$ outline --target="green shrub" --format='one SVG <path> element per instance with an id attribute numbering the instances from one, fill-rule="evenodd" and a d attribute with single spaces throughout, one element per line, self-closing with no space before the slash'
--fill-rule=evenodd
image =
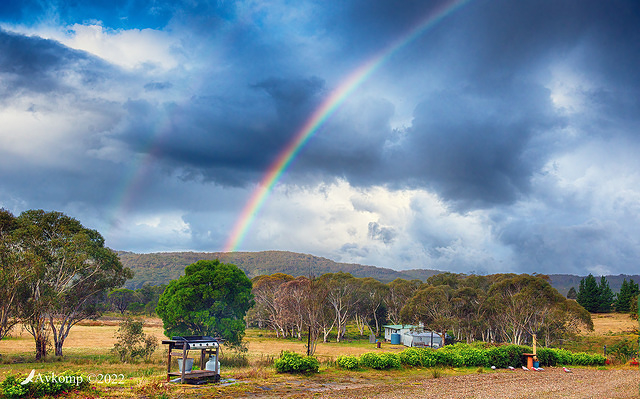
<path id="1" fill-rule="evenodd" d="M 489 360 L 487 355 L 486 350 L 475 347 L 465 344 L 457 344 L 453 346 L 452 345 L 451 350 L 457 353 L 459 357 L 456 361 L 460 362 L 462 366 L 472 367 L 479 366 L 485 367 L 489 367 Z"/>
<path id="2" fill-rule="evenodd" d="M 603 355 L 597 354 L 590 354 L 582 352 L 578 353 L 572 353 L 571 364 L 575 365 L 592 366 L 600 366 L 605 364 L 606 359 Z"/>
<path id="3" fill-rule="evenodd" d="M 398 355 L 393 353 L 381 353 L 369 352 L 361 355 L 359 361 L 361 366 L 380 370 L 387 369 L 396 368 L 400 368 L 401 364 L 400 359 Z"/>
<path id="4" fill-rule="evenodd" d="M 630 359 L 636 356 L 638 352 L 638 344 L 635 340 L 633 341 L 629 340 L 627 338 L 610 346 L 608 352 L 614 357 L 624 363 Z"/>
<path id="5" fill-rule="evenodd" d="M 464 366 L 463 358 L 457 349 L 454 345 L 450 346 L 446 346 L 436 351 L 436 361 L 438 365 L 445 366 L 456 367 L 460 367 Z"/>
<path id="6" fill-rule="evenodd" d="M 16 376 L 10 375 L 5 380 L 1 385 L 2 392 L 5 398 L 19 398 L 27 395 L 28 391 L 28 387 L 25 385 L 21 385 L 21 381 L 25 380 L 22 378 L 17 378 Z"/>
<path id="7" fill-rule="evenodd" d="M 319 361 L 314 357 L 301 355 L 293 352 L 283 351 L 279 359 L 275 360 L 274 364 L 277 372 L 282 373 L 305 373 L 318 372 L 319 368 Z"/>
<path id="8" fill-rule="evenodd" d="M 4 398 L 20 398 L 25 397 L 36 398 L 46 396 L 54 396 L 59 395 L 76 390 L 82 390 L 89 387 L 89 377 L 78 373 L 65 372 L 57 375 L 51 374 L 38 375 L 33 380 L 26 384 L 21 385 L 25 378 L 19 375 L 15 376 L 12 375 L 7 377 L 0 386 Z"/>
<path id="9" fill-rule="evenodd" d="M 336 362 L 338 366 L 345 369 L 352 370 L 357 369 L 359 366 L 359 362 L 357 357 L 352 355 L 343 355 L 345 356 L 340 356 L 338 357 Z"/>
<path id="10" fill-rule="evenodd" d="M 541 366 L 556 366 L 557 362 L 555 354 L 553 349 L 547 348 L 541 348 L 537 349 L 537 354 L 538 360 Z"/>
<path id="11" fill-rule="evenodd" d="M 510 362 L 511 359 L 508 352 L 500 347 L 495 346 L 486 349 L 486 355 L 489 367 L 494 366 L 497 368 L 506 368 L 511 365 Z"/>
<path id="12" fill-rule="evenodd" d="M 425 348 L 407 348 L 399 354 L 399 358 L 402 364 L 418 367 L 434 367 L 437 362 L 437 357 L 435 349 Z"/>
<path id="13" fill-rule="evenodd" d="M 563 349 L 551 349 L 552 352 L 555 359 L 555 364 L 560 365 L 568 365 L 572 364 L 572 354 L 570 351 Z"/>
<path id="14" fill-rule="evenodd" d="M 136 357 L 140 357 L 147 361 L 150 361 L 151 356 L 156 350 L 158 345 L 158 341 L 156 337 L 150 334 L 144 334 L 143 329 L 143 322 L 127 318 L 121 324 L 115 335 L 118 341 L 114 345 L 110 352 L 118 355 L 121 362 L 133 361 Z"/>

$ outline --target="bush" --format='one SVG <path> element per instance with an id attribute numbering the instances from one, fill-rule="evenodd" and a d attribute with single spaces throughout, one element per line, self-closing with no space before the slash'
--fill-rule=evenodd
<path id="1" fill-rule="evenodd" d="M 118 340 L 110 352 L 117 354 L 120 358 L 121 362 L 133 361 L 136 357 L 140 357 L 148 361 L 157 348 L 158 344 L 158 339 L 151 335 L 147 335 L 143 333 L 143 323 L 140 321 L 135 321 L 130 318 L 128 318 L 121 323 L 116 335 Z"/>
<path id="2" fill-rule="evenodd" d="M 572 353 L 571 364 L 575 365 L 592 366 L 599 366 L 604 365 L 606 361 L 605 357 L 599 354 L 590 354 L 582 352 L 578 353 Z"/>
<path id="3" fill-rule="evenodd" d="M 359 366 L 359 362 L 357 357 L 352 355 L 343 355 L 345 356 L 340 356 L 338 357 L 336 362 L 339 367 L 349 370 L 353 370 L 358 368 Z"/>
<path id="4" fill-rule="evenodd" d="M 614 357 L 623 363 L 625 363 L 631 358 L 635 357 L 638 352 L 638 343 L 634 341 L 629 340 L 625 338 L 621 341 L 609 347 L 609 353 Z"/>
<path id="5" fill-rule="evenodd" d="M 12 375 L 7 377 L 0 386 L 4 398 L 20 398 L 25 397 L 36 398 L 46 396 L 56 396 L 76 390 L 82 390 L 89 387 L 89 377 L 78 373 L 65 372 L 57 375 L 52 374 L 38 375 L 31 381 L 26 384 L 21 385 L 25 378 L 19 375 L 15 376 Z"/>
<path id="6" fill-rule="evenodd" d="M 277 372 L 282 373 L 305 373 L 318 372 L 319 368 L 319 362 L 315 357 L 309 356 L 303 356 L 294 352 L 283 351 L 279 359 L 275 360 L 274 364 Z"/>
<path id="7" fill-rule="evenodd" d="M 490 366 L 486 350 L 471 346 L 467 344 L 459 344 L 461 343 L 450 346 L 443 349 L 457 354 L 451 356 L 451 361 L 456 363 L 461 366 L 473 367 L 477 366 L 488 367 Z"/>
<path id="8" fill-rule="evenodd" d="M 359 361 L 362 366 L 380 370 L 387 369 L 396 368 L 400 368 L 401 364 L 400 359 L 398 355 L 393 353 L 381 353 L 369 352 L 361 355 Z"/>
<path id="9" fill-rule="evenodd" d="M 436 365 L 437 361 L 437 357 L 435 349 L 425 348 L 407 348 L 399 354 L 399 358 L 402 364 L 410 365 L 417 367 L 432 367 Z"/>

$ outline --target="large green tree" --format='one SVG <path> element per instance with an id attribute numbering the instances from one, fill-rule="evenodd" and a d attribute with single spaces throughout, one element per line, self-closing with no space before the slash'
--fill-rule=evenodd
<path id="1" fill-rule="evenodd" d="M 584 307 L 587 311 L 592 312 L 597 312 L 600 307 L 600 291 L 599 287 L 595 278 L 592 274 L 590 274 L 580 281 L 579 288 L 577 295 L 577 302 Z"/>
<path id="2" fill-rule="evenodd" d="M 639 287 L 632 278 L 629 282 L 625 279 L 624 279 L 619 293 L 618 294 L 615 303 L 615 310 L 619 312 L 623 312 L 636 311 L 631 306 L 632 299 L 640 293 Z"/>
<path id="3" fill-rule="evenodd" d="M 140 298 L 137 292 L 133 290 L 125 288 L 118 288 L 113 290 L 108 294 L 107 298 L 109 303 L 122 314 L 124 314 L 130 304 L 131 304 Z"/>
<path id="4" fill-rule="evenodd" d="M 428 286 L 417 291 L 413 297 L 409 299 L 400 312 L 400 319 L 403 324 L 417 324 L 422 323 L 427 328 L 435 331 L 441 333 L 443 340 L 447 330 L 453 328 L 456 322 L 454 316 L 451 300 L 451 295 L 453 291 L 449 285 L 440 285 L 436 287 Z"/>
<path id="5" fill-rule="evenodd" d="M 18 323 L 17 310 L 17 306 L 19 302 L 19 284 L 28 276 L 30 271 L 28 254 L 21 251 L 15 244 L 12 236 L 17 227 L 16 218 L 12 213 L 4 209 L 0 209 L 0 340 L 4 338 L 14 326 Z"/>
<path id="6" fill-rule="evenodd" d="M 115 252 L 104 246 L 104 239 L 97 231 L 86 228 L 77 220 L 58 212 L 46 212 L 42 210 L 28 210 L 16 218 L 16 228 L 12 235 L 13 244 L 21 253 L 29 255 L 29 272 L 19 285 L 21 318 L 26 329 L 34 338 L 36 345 L 36 359 L 46 356 L 49 333 L 53 336 L 55 355 L 62 356 L 64 342 L 72 327 L 82 320 L 99 316 L 107 291 L 120 285 L 133 276 L 132 272 L 121 264 Z"/>
<path id="7" fill-rule="evenodd" d="M 607 281 L 605 276 L 601 276 L 601 279 L 598 287 L 600 295 L 599 300 L 599 304 L 598 311 L 602 313 L 606 313 L 611 312 L 614 302 L 615 296 L 609 285 L 608 281 Z"/>
<path id="8" fill-rule="evenodd" d="M 221 263 L 217 260 L 201 260 L 186 267 L 185 275 L 176 280 L 171 281 L 164 292 L 160 297 L 156 311 L 163 321 L 165 335 L 206 335 L 224 338 L 227 343 L 233 346 L 240 345 L 244 334 L 245 326 L 244 317 L 246 313 L 253 305 L 252 284 L 244 272 L 234 265 Z"/>

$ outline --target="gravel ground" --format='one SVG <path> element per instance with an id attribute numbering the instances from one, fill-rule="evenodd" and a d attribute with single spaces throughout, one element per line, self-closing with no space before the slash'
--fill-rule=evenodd
<path id="1" fill-rule="evenodd" d="M 624 398 L 640 398 L 639 390 L 640 374 L 639 370 L 613 370 L 573 369 L 571 373 L 566 373 L 560 368 L 549 368 L 542 372 L 520 370 L 491 372 L 436 378 L 429 376 L 424 379 L 417 378 L 397 383 L 387 380 L 379 382 L 354 378 L 351 383 L 332 383 L 324 384 L 307 381 L 299 385 L 288 383 L 286 387 L 276 385 L 262 387 L 249 393 L 247 397 L 278 398 L 435 398 L 513 399 L 518 398 L 573 398 L 577 399 L 594 398 L 605 399 Z"/>

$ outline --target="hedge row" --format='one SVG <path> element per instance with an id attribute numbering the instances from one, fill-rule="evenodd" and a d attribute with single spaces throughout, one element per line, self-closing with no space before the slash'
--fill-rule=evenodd
<path id="1" fill-rule="evenodd" d="M 303 356 L 293 352 L 283 351 L 279 359 L 275 359 L 274 365 L 277 372 L 284 373 L 314 373 L 319 371 L 319 362 L 315 357 L 309 356 Z"/>
<path id="2" fill-rule="evenodd" d="M 421 367 L 447 366 L 454 367 L 489 367 L 493 366 L 497 368 L 518 367 L 525 365 L 524 353 L 531 353 L 532 349 L 526 346 L 514 345 L 490 346 L 485 344 L 471 345 L 459 343 L 436 350 L 428 348 L 408 348 L 398 354 L 369 352 L 362 355 L 358 358 L 352 355 L 338 357 L 337 365 L 342 368 L 351 370 L 363 367 L 378 369 L 398 368 L 402 365 Z M 572 365 L 592 366 L 605 364 L 605 357 L 597 354 L 573 353 L 563 349 L 539 348 L 536 353 L 541 366 Z"/>

